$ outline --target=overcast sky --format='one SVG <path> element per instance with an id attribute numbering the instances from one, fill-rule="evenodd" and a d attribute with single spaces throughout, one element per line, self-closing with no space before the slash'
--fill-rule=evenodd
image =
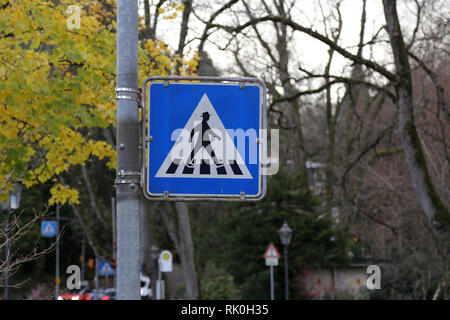
<path id="1" fill-rule="evenodd" d="M 311 71 L 322 72 L 328 57 L 327 46 L 305 34 L 296 31 L 290 44 L 290 68 L 295 76 L 299 76 L 298 65 Z M 343 23 L 339 45 L 356 54 L 359 38 L 362 0 L 343 0 L 341 7 L 341 11 Z M 324 34 L 324 25 L 319 3 L 320 1 L 326 16 L 334 6 L 335 0 L 297 0 L 291 14 L 294 21 Z M 205 45 L 205 49 L 209 54 L 215 66 L 219 68 L 222 76 L 236 76 L 231 67 L 236 64 L 230 53 L 218 48 L 226 43 L 229 35 L 221 31 L 213 34 Z M 385 23 L 382 0 L 367 0 L 366 15 L 365 41 L 369 40 Z M 159 19 L 157 31 L 157 38 L 166 42 L 174 51 L 178 45 L 181 20 L 181 12 L 176 19 L 168 20 Z M 415 12 L 416 8 L 413 0 L 400 0 L 398 6 L 401 25 L 406 40 L 411 35 L 416 23 Z M 364 57 L 385 65 L 391 62 L 391 50 L 386 41 L 376 45 L 364 48 Z M 187 39 L 190 43 L 184 54 L 190 55 L 197 48 L 199 41 L 194 40 L 203 32 L 204 24 L 191 14 Z M 205 20 L 209 20 L 211 14 L 229 0 L 214 1 L 206 0 L 194 0 L 194 9 L 196 14 Z M 330 74 L 343 75 L 350 70 L 348 60 L 335 53 Z M 265 67 L 265 50 L 255 50 L 256 45 L 252 44 L 249 38 L 246 48 L 246 54 L 252 61 L 261 61 L 260 65 Z M 228 10 L 223 13 L 216 19 L 215 23 L 235 25 L 234 15 Z M 267 22 L 266 28 L 262 23 L 258 28 L 267 40 L 273 38 L 271 23 Z M 440 10 L 450 11 L 450 1 L 443 0 Z M 258 0 L 248 0 L 255 8 L 262 3 Z M 388 40 L 387 33 L 383 29 L 380 33 L 381 38 Z M 336 19 L 327 19 L 327 25 L 336 25 Z M 242 10 L 242 4 L 238 3 L 232 10 Z M 244 23 L 248 19 L 242 14 L 239 22 Z M 385 66 L 392 70 L 393 64 Z M 259 78 L 259 74 L 254 74 Z"/>
<path id="2" fill-rule="evenodd" d="M 343 20 L 343 26 L 340 44 L 355 52 L 359 37 L 362 0 L 347 0 L 342 3 L 341 11 Z M 319 42 L 306 35 L 296 32 L 291 53 L 296 56 L 306 65 L 313 69 L 324 63 L 327 58 L 327 47 Z M 306 26 L 312 26 L 317 30 L 323 33 L 323 23 L 317 0 L 306 1 L 298 0 L 294 10 L 294 20 Z M 381 0 L 368 0 L 366 7 L 367 12 L 366 41 L 385 23 Z M 161 20 L 158 24 L 157 37 L 169 44 L 174 50 L 178 44 L 178 36 L 180 27 L 181 17 L 171 20 Z M 232 61 L 225 52 L 218 49 L 216 45 L 209 43 L 204 47 L 210 54 L 215 64 L 221 69 L 225 69 Z M 202 0 L 193 2 L 197 14 L 208 19 L 210 14 L 219 5 L 205 5 L 198 7 L 199 4 L 208 2 Z M 415 23 L 415 17 L 402 6 L 400 14 L 403 29 L 411 29 Z M 191 29 L 188 35 L 188 40 L 198 36 L 194 31 L 201 32 L 204 25 L 191 15 L 190 25 Z M 344 60 L 336 55 L 334 71 L 342 70 L 342 64 Z M 385 59 L 384 49 L 373 52 L 377 61 Z M 231 20 L 229 13 L 223 13 L 220 22 L 225 23 Z M 219 33 L 211 38 L 215 43 L 223 44 Z M 322 5 L 325 10 L 329 7 L 327 0 L 322 0 Z M 199 41 L 193 41 L 190 47 L 195 49 Z M 414 9 L 410 4 L 409 9 Z"/>

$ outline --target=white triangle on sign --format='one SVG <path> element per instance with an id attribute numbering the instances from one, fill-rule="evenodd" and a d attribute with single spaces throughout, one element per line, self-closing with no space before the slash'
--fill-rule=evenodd
<path id="1" fill-rule="evenodd" d="M 51 223 L 47 223 L 44 229 L 44 233 L 47 234 L 54 234 L 55 232 L 55 230 L 53 228 Z"/>
<path id="2" fill-rule="evenodd" d="M 205 93 L 181 132 L 176 139 L 175 143 L 166 157 L 156 174 L 155 177 L 188 178 L 214 178 L 237 179 L 253 179 L 251 174 L 214 108 L 211 103 L 208 97 Z M 210 145 L 205 146 L 200 139 L 206 122 L 211 130 L 204 134 L 203 141 L 209 141 Z M 209 113 L 208 120 L 204 120 L 205 113 Z M 193 159 L 191 159 L 193 149 L 195 150 Z"/>

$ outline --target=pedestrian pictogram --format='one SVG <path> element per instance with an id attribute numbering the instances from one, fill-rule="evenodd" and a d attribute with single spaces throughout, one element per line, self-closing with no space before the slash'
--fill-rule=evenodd
<path id="1" fill-rule="evenodd" d="M 204 94 L 176 141 L 157 173 L 155 177 L 202 178 L 246 179 L 253 178 L 215 110 L 206 94 Z"/>

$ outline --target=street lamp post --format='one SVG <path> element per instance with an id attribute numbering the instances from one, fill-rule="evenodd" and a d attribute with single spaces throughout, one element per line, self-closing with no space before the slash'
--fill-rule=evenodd
<path id="1" fill-rule="evenodd" d="M 5 234 L 6 232 L 6 261 L 5 265 L 6 269 L 5 275 L 4 296 L 4 300 L 9 300 L 9 279 L 10 257 L 10 251 L 11 247 L 9 234 L 10 232 L 10 227 L 11 215 L 12 211 L 18 209 L 20 204 L 22 188 L 22 184 L 18 182 L 13 184 L 13 190 L 8 193 L 10 198 L 8 202 L 3 202 L 1 206 L 1 210 L 8 210 L 8 221 L 7 219 Z"/>
<path id="2" fill-rule="evenodd" d="M 292 233 L 292 229 L 288 226 L 286 222 L 285 221 L 283 225 L 278 231 L 281 242 L 284 247 L 285 269 L 285 299 L 289 301 L 289 293 L 288 274 L 288 252 L 287 248 L 291 241 Z"/>

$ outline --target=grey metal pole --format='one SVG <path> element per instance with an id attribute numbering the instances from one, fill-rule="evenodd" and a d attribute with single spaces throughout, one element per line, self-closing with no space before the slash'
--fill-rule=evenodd
<path id="1" fill-rule="evenodd" d="M 6 262 L 6 271 L 4 285 L 4 300 L 9 300 L 10 297 L 9 292 L 10 294 L 9 287 L 9 277 L 10 257 L 10 239 L 9 235 L 10 229 L 11 209 L 9 205 L 8 211 L 8 215 L 6 227 L 6 258 L 5 256 Z"/>
<path id="2" fill-rule="evenodd" d="M 274 300 L 274 280 L 273 267 L 274 266 L 270 265 L 270 282 L 271 296 L 271 300 Z"/>
<path id="3" fill-rule="evenodd" d="M 56 207 L 56 266 L 55 271 L 55 298 L 57 301 L 59 294 L 60 274 L 60 268 L 59 270 L 60 262 L 60 258 L 59 237 L 59 227 L 60 219 L 59 215 L 60 211 L 60 204 L 58 203 Z"/>
<path id="4" fill-rule="evenodd" d="M 140 162 L 139 137 L 140 132 L 138 102 L 139 97 L 138 72 L 138 0 L 117 0 L 117 7 L 117 109 L 116 113 L 117 137 L 117 176 L 116 183 L 117 217 L 117 298 L 121 300 L 140 300 L 140 284 L 139 275 L 140 263 L 139 259 L 140 253 L 140 195 L 139 184 L 141 163 Z"/>
<path id="5" fill-rule="evenodd" d="M 158 265 L 157 260 L 152 258 L 152 265 L 150 278 L 151 283 L 152 295 L 152 300 L 156 300 L 156 292 L 157 288 L 156 283 Z"/>
<path id="6" fill-rule="evenodd" d="M 114 262 L 115 260 L 117 263 L 117 259 L 116 232 L 116 203 L 115 196 L 111 198 L 112 218 L 112 246 Z M 113 284 L 115 289 L 117 289 L 116 279 L 116 275 L 117 273 L 115 270 L 113 277 Z"/>
<path id="7" fill-rule="evenodd" d="M 285 267 L 285 299 L 288 300 L 289 300 L 289 292 L 288 275 L 288 254 L 287 245 L 285 245 L 284 248 Z"/>

